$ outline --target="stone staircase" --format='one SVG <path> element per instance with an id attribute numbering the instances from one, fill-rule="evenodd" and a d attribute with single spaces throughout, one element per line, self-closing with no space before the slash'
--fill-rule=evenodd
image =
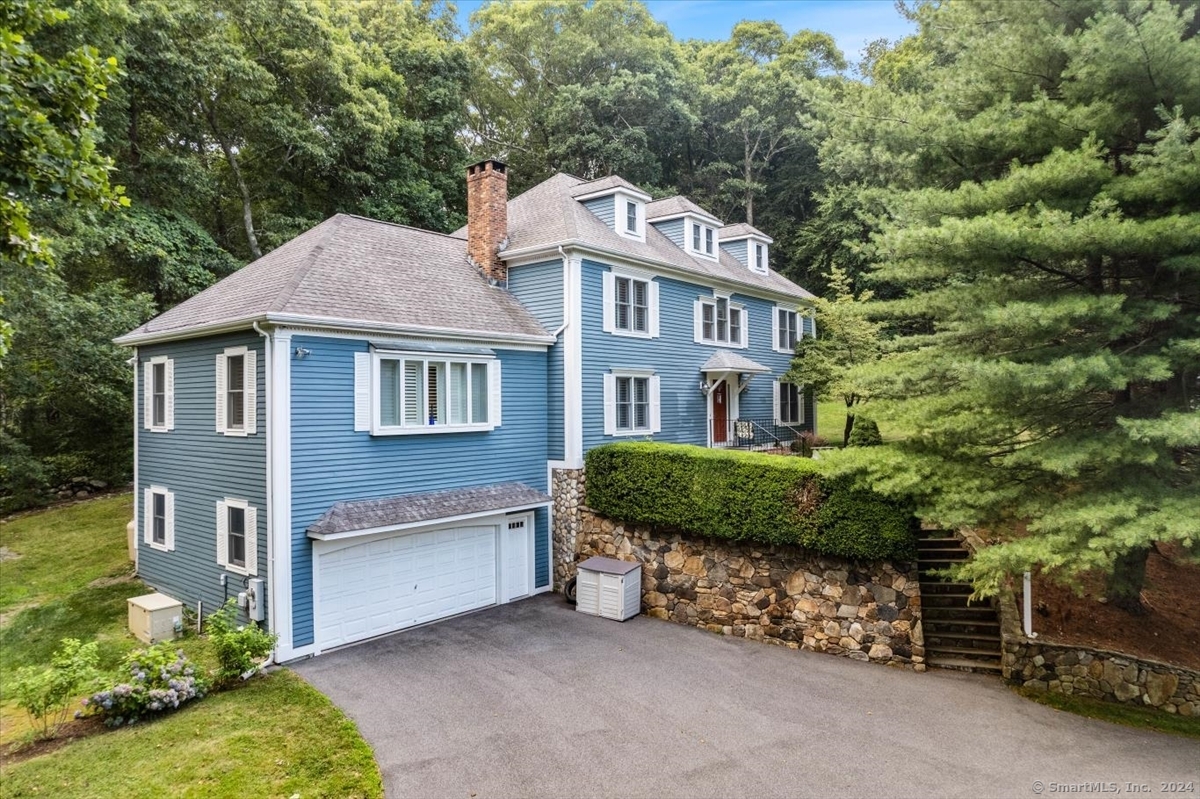
<path id="1" fill-rule="evenodd" d="M 926 662 L 929 666 L 994 673 L 1001 672 L 1001 644 L 999 619 L 993 606 L 988 601 L 970 602 L 971 585 L 951 582 L 933 573 L 969 558 L 969 553 L 951 532 L 942 530 L 922 530 L 918 542 L 918 566 L 921 584 L 922 623 Z"/>

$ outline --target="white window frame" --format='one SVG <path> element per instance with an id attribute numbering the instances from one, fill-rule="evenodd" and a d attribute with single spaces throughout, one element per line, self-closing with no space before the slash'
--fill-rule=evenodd
<path id="1" fill-rule="evenodd" d="M 773 408 L 773 415 L 776 424 L 782 426 L 794 426 L 806 424 L 804 386 L 784 380 L 774 380 L 772 386 Z M 795 390 L 797 397 L 797 418 L 793 420 L 784 420 L 783 415 L 783 403 L 780 395 L 782 389 L 786 386 Z"/>
<path id="2" fill-rule="evenodd" d="M 613 228 L 616 233 L 624 237 L 642 242 L 646 241 L 646 222 L 645 199 L 625 192 L 618 191 L 614 195 L 614 211 Z M 633 206 L 636 214 L 636 222 L 635 229 L 630 231 L 627 226 L 629 206 Z"/>
<path id="3" fill-rule="evenodd" d="M 247 500 L 227 497 L 216 502 L 216 543 L 218 564 L 228 571 L 246 576 L 257 576 L 258 551 L 257 508 L 249 504 Z M 230 562 L 228 554 L 228 513 L 230 508 L 241 508 L 244 512 L 245 561 L 242 567 Z"/>
<path id="4" fill-rule="evenodd" d="M 772 348 L 774 352 L 793 354 L 795 349 L 794 345 L 790 348 L 780 346 L 779 342 L 782 331 L 780 323 L 780 313 L 788 313 L 795 326 L 795 340 L 797 344 L 803 337 L 803 327 L 801 315 L 798 310 L 776 305 L 772 312 Z"/>
<path id="5" fill-rule="evenodd" d="M 622 267 L 613 267 L 602 274 L 602 327 L 604 331 L 613 335 L 635 338 L 652 339 L 660 337 L 659 314 L 659 286 L 655 274 Z M 630 280 L 632 289 L 632 282 L 646 282 L 647 314 L 647 329 L 643 331 L 618 328 L 617 323 L 618 319 L 616 299 L 618 295 L 617 280 Z M 629 319 L 632 328 L 634 316 L 631 312 Z"/>
<path id="6" fill-rule="evenodd" d="M 718 228 L 710 223 L 690 216 L 685 218 L 685 249 L 688 253 L 713 260 L 718 260 L 720 251 L 720 238 Z"/>
<path id="7" fill-rule="evenodd" d="M 142 520 L 143 528 L 143 542 L 151 548 L 160 551 L 167 552 L 175 550 L 174 493 L 162 486 L 152 485 L 144 489 L 144 500 Z M 156 495 L 164 497 L 164 539 L 162 543 L 155 542 L 154 535 L 155 516 L 154 511 L 154 499 Z"/>
<path id="8" fill-rule="evenodd" d="M 169 432 L 175 428 L 174 399 L 174 359 L 164 356 L 154 356 L 143 363 L 143 409 L 144 413 L 143 424 L 144 428 L 152 432 Z M 158 387 L 155 378 L 156 366 L 163 365 L 163 379 L 164 413 L 161 423 L 156 422 L 154 412 L 155 394 Z"/>
<path id="9" fill-rule="evenodd" d="M 705 345 L 736 349 L 747 349 L 749 345 L 749 325 L 748 310 L 743 303 L 734 302 L 729 294 L 716 293 L 711 297 L 699 297 L 694 303 L 694 343 Z M 721 340 L 717 335 L 718 318 L 717 314 L 718 304 L 722 299 L 726 302 L 727 310 L 725 326 L 727 340 Z M 737 311 L 740 319 L 739 332 L 739 341 L 729 340 L 731 328 L 730 321 L 732 316 L 731 311 Z M 704 315 L 706 306 L 712 307 L 713 325 L 713 337 L 706 337 L 704 330 L 705 326 Z"/>
<path id="10" fill-rule="evenodd" d="M 616 437 L 646 437 L 661 432 L 661 377 L 651 369 L 616 368 L 603 375 L 604 425 L 605 435 Z M 618 379 L 645 379 L 647 383 L 648 412 L 647 417 L 648 426 L 625 429 L 617 429 L 617 383 Z M 631 424 L 635 423 L 634 415 L 631 415 Z"/>
<path id="11" fill-rule="evenodd" d="M 215 422 L 216 432 L 222 435 L 240 437 L 255 435 L 257 431 L 257 351 L 245 346 L 227 347 L 216 356 L 215 373 Z M 243 425 L 239 428 L 231 427 L 228 423 L 229 416 L 227 382 L 228 368 L 227 364 L 229 357 L 243 357 Z"/>
<path id="12" fill-rule="evenodd" d="M 767 274 L 769 270 L 768 249 L 768 245 L 749 239 L 748 244 L 749 251 L 748 258 L 752 271 L 761 274 Z"/>
<path id="13" fill-rule="evenodd" d="M 500 360 L 493 356 L 394 351 L 375 351 L 374 353 L 356 353 L 355 430 L 366 430 L 377 436 L 412 435 L 490 431 L 501 426 L 502 384 Z M 381 362 L 386 360 L 421 362 L 424 377 L 420 406 L 421 420 L 429 419 L 427 376 L 430 363 L 444 365 L 448 377 L 452 363 L 466 364 L 467 412 L 469 418 L 473 408 L 473 385 L 471 374 L 473 365 L 485 365 L 487 372 L 487 421 L 478 423 L 409 424 L 404 422 L 401 405 L 401 425 L 384 425 L 381 418 L 382 398 Z M 405 370 L 400 366 L 402 385 Z M 449 417 L 449 398 L 446 411 Z"/>

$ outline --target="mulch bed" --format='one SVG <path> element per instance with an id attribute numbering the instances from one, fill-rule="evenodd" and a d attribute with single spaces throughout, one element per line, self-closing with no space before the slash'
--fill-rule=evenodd
<path id="1" fill-rule="evenodd" d="M 102 719 L 97 716 L 89 716 L 81 718 L 69 720 L 60 727 L 56 737 L 46 740 L 20 741 L 11 745 L 0 754 L 0 760 L 5 765 L 10 765 L 52 752 L 76 740 L 107 731 Z"/>
<path id="2" fill-rule="evenodd" d="M 1159 545 L 1159 551 L 1150 554 L 1147 566 L 1147 580 L 1142 599 L 1149 612 L 1137 617 L 1097 600 L 1104 595 L 1104 578 L 1091 575 L 1082 582 L 1081 594 L 1036 575 L 1033 584 L 1034 617 L 1033 629 L 1051 641 L 1109 650 L 1200 670 L 1200 564 L 1185 563 L 1181 549 L 1172 545 Z"/>

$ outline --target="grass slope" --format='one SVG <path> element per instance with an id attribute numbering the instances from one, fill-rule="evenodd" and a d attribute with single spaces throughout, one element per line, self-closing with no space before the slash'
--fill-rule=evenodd
<path id="1" fill-rule="evenodd" d="M 1063 711 L 1120 725 L 1200 739 L 1200 719 L 1167 714 L 1155 709 L 1114 703 L 1076 695 L 1067 696 L 1055 693 L 1041 692 L 1023 688 L 1015 688 L 1017 693 L 1035 702 Z"/>
<path id="2" fill-rule="evenodd" d="M 381 779 L 371 751 L 353 726 L 332 703 L 288 670 L 281 670 L 238 689 L 214 695 L 159 720 L 93 736 L 50 753 L 3 769 L 4 796 L 8 799 L 37 796 L 72 797 L 118 796 L 127 799 L 167 797 L 289 796 L 382 797 Z"/>

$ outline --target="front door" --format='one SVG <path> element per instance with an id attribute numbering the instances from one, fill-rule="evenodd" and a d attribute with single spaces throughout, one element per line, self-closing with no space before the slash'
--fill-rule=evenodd
<path id="1" fill-rule="evenodd" d="M 727 382 L 722 379 L 712 391 L 713 435 L 713 444 L 723 444 L 727 442 L 728 436 L 728 397 Z"/>
<path id="2" fill-rule="evenodd" d="M 530 542 L 529 517 L 515 517 L 509 516 L 504 524 L 504 540 L 502 545 L 504 602 L 529 594 L 530 590 L 529 546 Z"/>

